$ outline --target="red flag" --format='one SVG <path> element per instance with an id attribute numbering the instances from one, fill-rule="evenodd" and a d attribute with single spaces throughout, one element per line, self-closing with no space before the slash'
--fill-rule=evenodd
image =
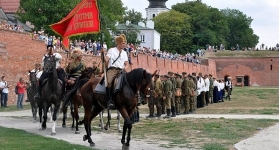
<path id="1" fill-rule="evenodd" d="M 56 33 L 64 38 L 68 38 L 72 36 L 77 35 L 91 33 L 96 33 L 100 31 L 100 27 L 99 12 L 96 0 L 84 0 L 78 4 L 67 16 L 57 23 L 50 25 L 51 29 Z"/>
<path id="2" fill-rule="evenodd" d="M 70 38 L 66 37 L 64 39 L 63 37 L 62 44 L 66 49 L 69 49 L 69 44 L 70 46 L 69 39 Z"/>

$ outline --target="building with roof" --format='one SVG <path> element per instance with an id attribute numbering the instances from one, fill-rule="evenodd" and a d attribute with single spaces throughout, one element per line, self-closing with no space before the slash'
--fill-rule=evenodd
<path id="1" fill-rule="evenodd" d="M 138 33 L 137 40 L 140 41 L 140 45 L 141 47 L 145 47 L 147 48 L 159 50 L 160 48 L 160 35 L 156 30 L 152 28 L 146 27 L 144 23 L 140 22 L 139 21 L 138 25 L 132 24 L 131 25 L 129 21 L 125 22 L 127 23 L 121 24 L 117 24 L 116 27 L 117 30 L 122 32 L 124 31 L 128 32 L 131 30 L 135 31 L 139 31 Z"/>
<path id="2" fill-rule="evenodd" d="M 0 7 L 2 7 L 3 11 L 8 14 L 13 13 L 15 13 L 19 7 L 20 5 L 20 0 L 0 0 Z"/>

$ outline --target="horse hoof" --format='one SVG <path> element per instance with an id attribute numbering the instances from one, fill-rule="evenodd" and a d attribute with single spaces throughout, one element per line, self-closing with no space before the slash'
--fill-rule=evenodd
<path id="1" fill-rule="evenodd" d="M 94 147 L 95 145 L 95 143 L 93 141 L 91 144 L 90 142 L 90 147 Z"/>
<path id="2" fill-rule="evenodd" d="M 63 128 L 66 128 L 66 125 L 62 125 Z"/>
<path id="3" fill-rule="evenodd" d="M 75 131 L 75 134 L 80 134 L 80 131 Z"/>
<path id="4" fill-rule="evenodd" d="M 108 130 L 108 127 L 104 127 L 105 130 Z"/>
<path id="5" fill-rule="evenodd" d="M 51 132 L 52 137 L 53 136 L 56 135 L 56 132 Z"/>
<path id="6" fill-rule="evenodd" d="M 122 133 L 122 130 L 118 130 L 119 133 Z"/>
<path id="7" fill-rule="evenodd" d="M 84 135 L 83 137 L 83 141 L 86 141 L 87 139 L 87 135 Z"/>
<path id="8" fill-rule="evenodd" d="M 123 143 L 122 150 L 129 150 L 129 146 L 127 146 L 126 142 L 124 145 Z"/>

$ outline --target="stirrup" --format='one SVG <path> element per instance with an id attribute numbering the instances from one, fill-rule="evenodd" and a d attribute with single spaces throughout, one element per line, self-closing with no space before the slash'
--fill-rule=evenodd
<path id="1" fill-rule="evenodd" d="M 107 104 L 108 109 L 112 109 L 116 107 L 115 106 L 114 103 L 111 99 Z"/>

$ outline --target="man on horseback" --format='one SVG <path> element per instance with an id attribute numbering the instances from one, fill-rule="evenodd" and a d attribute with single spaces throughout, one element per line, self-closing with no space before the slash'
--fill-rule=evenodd
<path id="1" fill-rule="evenodd" d="M 62 87 L 63 93 L 64 95 L 65 89 L 65 74 L 64 70 L 60 67 L 60 62 L 62 58 L 62 56 L 58 53 L 54 53 L 50 54 L 51 49 L 53 49 L 52 45 L 51 47 L 50 45 L 47 49 L 47 54 L 44 55 L 42 59 L 42 65 L 44 68 L 44 61 L 45 57 L 54 56 L 55 56 L 56 63 L 56 67 L 58 78 L 62 81 L 63 89 Z M 44 80 L 48 78 L 48 73 L 43 72 L 39 79 L 38 93 L 33 97 L 40 99 L 38 98 L 41 98 L 42 85 Z"/>
<path id="2" fill-rule="evenodd" d="M 108 68 L 106 73 L 107 77 L 106 94 L 108 101 L 107 107 L 110 109 L 115 108 L 114 103 L 112 99 L 112 83 L 115 77 L 123 70 L 125 70 L 125 71 L 129 69 L 127 53 L 123 50 L 126 46 L 127 42 L 126 37 L 124 34 L 120 34 L 122 35 L 116 37 L 115 40 L 117 46 L 109 49 L 105 58 L 105 66 Z M 102 52 L 104 53 L 104 51 L 102 48 Z"/>
<path id="3" fill-rule="evenodd" d="M 82 57 L 83 53 L 82 50 L 81 50 L 77 48 L 74 50 L 73 50 L 70 61 L 67 67 L 66 68 L 66 72 L 68 75 L 67 83 L 69 87 L 68 90 L 72 90 L 71 91 L 66 94 L 63 100 L 62 108 L 63 108 L 67 105 L 70 100 L 70 99 L 76 92 L 79 87 L 78 81 L 79 83 L 79 78 L 84 70 L 86 69 L 86 65 L 85 64 L 82 60 L 83 56 Z M 72 89 L 71 88 L 72 86 Z"/>

